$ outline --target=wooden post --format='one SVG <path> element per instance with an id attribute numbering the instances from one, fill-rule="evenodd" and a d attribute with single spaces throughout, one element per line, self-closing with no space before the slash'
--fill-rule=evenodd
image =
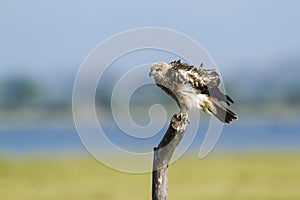
<path id="1" fill-rule="evenodd" d="M 174 153 L 176 148 L 181 140 L 184 134 L 186 127 L 188 123 L 187 121 L 181 118 L 174 115 L 171 120 L 169 127 L 163 138 L 159 144 L 158 147 L 154 147 L 153 171 L 152 172 L 152 200 L 168 200 L 168 165 Z"/>

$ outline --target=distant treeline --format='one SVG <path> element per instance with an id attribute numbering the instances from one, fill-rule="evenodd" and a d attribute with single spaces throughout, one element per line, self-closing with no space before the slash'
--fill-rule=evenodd
<path id="1" fill-rule="evenodd" d="M 0 81 L 0 108 L 9 110 L 12 109 L 17 109 L 26 107 L 31 108 L 52 108 L 50 109 L 56 108 L 67 107 L 71 105 L 70 99 L 56 100 L 52 100 L 56 98 L 51 98 L 51 94 L 47 92 L 47 89 L 43 88 L 41 83 L 36 80 L 32 78 L 26 77 L 16 77 Z"/>
<path id="2" fill-rule="evenodd" d="M 271 103 L 292 104 L 296 104 L 300 103 L 300 80 L 298 77 L 300 70 L 296 67 L 289 70 L 282 71 L 279 67 L 272 68 L 272 70 L 264 70 L 263 72 L 253 71 L 252 72 L 250 67 L 248 68 L 236 70 L 231 76 L 226 77 L 225 86 L 227 93 L 235 100 L 236 104 L 264 104 Z M 72 93 L 71 88 L 64 88 L 64 84 L 60 88 L 48 89 L 52 86 L 47 85 L 47 89 L 40 79 L 38 80 L 31 77 L 12 77 L 0 81 L 0 109 L 17 109 L 26 107 L 35 108 L 42 107 L 48 109 L 57 109 L 71 107 L 72 100 L 71 93 Z M 131 98 L 130 103 L 133 106 L 148 106 L 155 103 L 168 104 L 175 104 L 175 102 L 158 88 L 153 84 L 143 86 L 136 91 Z M 107 81 L 104 87 L 98 87 L 95 98 L 97 106 L 110 107 L 111 101 L 111 96 L 114 83 Z M 56 90 L 63 90 L 65 91 L 60 93 L 67 93 L 67 95 L 57 98 L 53 91 Z M 71 81 L 69 81 L 68 86 L 72 85 Z"/>

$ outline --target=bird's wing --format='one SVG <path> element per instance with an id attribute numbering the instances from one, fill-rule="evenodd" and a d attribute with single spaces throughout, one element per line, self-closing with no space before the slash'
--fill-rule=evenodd
<path id="1" fill-rule="evenodd" d="M 174 61 L 169 64 L 173 66 L 173 70 L 177 71 L 177 73 L 181 74 L 184 79 L 188 82 L 194 87 L 196 88 L 205 86 L 209 88 L 216 87 L 220 86 L 220 80 L 219 75 L 215 69 L 204 69 L 200 67 L 200 68 L 183 63 L 179 60 L 178 61 Z"/>
<path id="2" fill-rule="evenodd" d="M 178 99 L 174 93 L 173 94 L 172 90 L 165 86 L 160 84 L 155 84 L 162 89 L 164 91 L 175 100 L 178 106 L 180 107 L 180 105 Z"/>
<path id="3" fill-rule="evenodd" d="M 223 101 L 230 105 L 230 103 L 234 103 L 232 99 L 227 95 L 223 94 L 219 89 L 218 87 L 220 84 L 220 78 L 218 72 L 214 69 L 208 69 L 198 68 L 194 66 L 191 66 L 178 60 L 178 61 L 171 62 L 170 65 L 174 67 L 171 68 L 176 71 L 179 75 L 179 78 L 185 82 L 185 84 L 190 84 L 196 91 L 197 92 L 201 94 L 207 94 L 207 95 L 215 98 L 220 101 Z"/>

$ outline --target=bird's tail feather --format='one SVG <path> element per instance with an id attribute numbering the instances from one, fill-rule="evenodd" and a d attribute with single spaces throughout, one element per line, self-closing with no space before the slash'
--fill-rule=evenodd
<path id="1" fill-rule="evenodd" d="M 233 112 L 227 108 L 222 104 L 213 98 L 211 98 L 212 102 L 215 108 L 213 113 L 212 111 L 212 113 L 213 115 L 222 122 L 225 123 L 230 123 L 234 120 L 237 120 L 238 118 L 238 116 Z"/>

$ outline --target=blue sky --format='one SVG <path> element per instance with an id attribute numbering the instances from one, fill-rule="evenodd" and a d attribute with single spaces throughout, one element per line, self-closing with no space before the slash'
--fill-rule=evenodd
<path id="1" fill-rule="evenodd" d="M 171 28 L 189 35 L 204 46 L 221 69 L 234 67 L 242 62 L 268 62 L 268 60 L 277 59 L 299 55 L 300 49 L 300 27 L 299 23 L 300 15 L 300 1 L 285 1 L 257 0 L 249 1 L 235 0 L 219 1 L 215 0 L 209 1 L 98 1 L 89 1 L 53 0 L 49 1 L 29 0 L 24 1 L 18 0 L 1 0 L 0 5 L 0 25 L 1 29 L 0 36 L 0 71 L 2 75 L 10 73 L 61 74 L 77 70 L 83 60 L 96 45 L 112 35 L 133 28 L 149 26 Z"/>

